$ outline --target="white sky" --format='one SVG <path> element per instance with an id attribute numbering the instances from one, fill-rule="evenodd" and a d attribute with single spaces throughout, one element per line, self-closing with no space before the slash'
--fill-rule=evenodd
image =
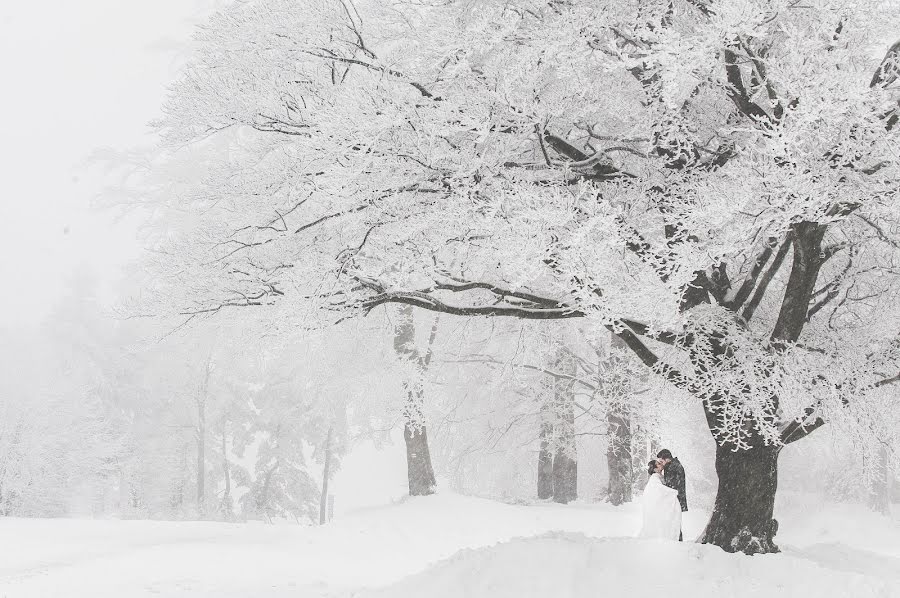
<path id="1" fill-rule="evenodd" d="M 148 140 L 147 122 L 158 115 L 165 88 L 184 59 L 193 24 L 201 21 L 218 0 L 3 0 L 0 4 L 0 72 L 4 78 L 0 98 L 0 174 L 3 178 L 0 199 L 0 326 L 32 326 L 48 313 L 60 296 L 70 272 L 85 264 L 107 283 L 114 279 L 122 262 L 138 253 L 133 231 L 128 225 L 112 226 L 110 215 L 97 213 L 87 207 L 100 187 L 98 174 L 83 165 L 88 154 L 100 147 L 126 148 Z"/>

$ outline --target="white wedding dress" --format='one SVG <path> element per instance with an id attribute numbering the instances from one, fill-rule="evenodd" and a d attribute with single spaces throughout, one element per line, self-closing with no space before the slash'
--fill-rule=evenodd
<path id="1" fill-rule="evenodd" d="M 674 540 L 678 540 L 681 530 L 682 512 L 677 497 L 677 491 L 664 485 L 660 474 L 654 473 L 649 479 L 644 491 L 642 499 L 643 522 L 639 537 L 646 538 L 660 538 Z"/>

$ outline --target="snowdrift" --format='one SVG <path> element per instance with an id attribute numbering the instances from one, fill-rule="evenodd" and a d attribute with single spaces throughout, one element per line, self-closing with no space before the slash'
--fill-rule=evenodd
<path id="1" fill-rule="evenodd" d="M 351 512 L 322 527 L 194 522 L 0 518 L 0 598 L 298 598 L 517 597 L 566 598 L 576 596 L 627 598 L 728 598 L 732 596 L 900 598 L 900 522 L 857 506 L 823 504 L 814 497 L 787 494 L 775 510 L 783 526 L 778 538 L 784 553 L 750 558 L 691 543 L 666 543 L 634 539 L 641 521 L 637 503 L 615 508 L 603 503 L 513 505 L 482 499 L 444 493 Z M 709 514 L 698 507 L 685 514 L 685 538 L 697 537 Z"/>
<path id="2" fill-rule="evenodd" d="M 806 553 L 756 556 L 730 555 L 714 547 L 658 541 L 621 538 L 597 539 L 570 533 L 549 533 L 538 537 L 517 539 L 491 547 L 465 550 L 421 573 L 381 590 L 354 595 L 363 598 L 544 598 L 597 598 L 603 596 L 635 598 L 744 598 L 802 596 L 856 598 L 900 596 L 900 560 L 859 553 L 845 547 L 823 545 Z"/>

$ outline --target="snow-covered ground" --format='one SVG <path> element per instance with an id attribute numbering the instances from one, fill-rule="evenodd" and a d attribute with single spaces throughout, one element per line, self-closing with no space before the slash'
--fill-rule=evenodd
<path id="1" fill-rule="evenodd" d="M 53 597 L 129 598 L 134 597 L 372 597 L 531 597 L 662 596 L 811 596 L 900 597 L 900 522 L 856 507 L 818 504 L 799 496 L 783 495 L 778 510 L 782 554 L 749 558 L 690 543 L 679 544 L 633 539 L 639 520 L 637 505 L 615 508 L 605 505 L 511 505 L 447 493 L 354 511 L 319 529 L 283 525 L 120 521 L 0 519 L 0 598 Z M 685 537 L 694 537 L 704 525 L 707 513 L 697 510 L 686 514 Z"/>

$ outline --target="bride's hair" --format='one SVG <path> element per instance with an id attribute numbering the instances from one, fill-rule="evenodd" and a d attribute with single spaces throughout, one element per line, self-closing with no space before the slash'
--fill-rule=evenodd
<path id="1" fill-rule="evenodd" d="M 648 463 L 648 475 L 652 476 L 655 472 L 657 464 L 656 460 L 650 460 Z"/>

